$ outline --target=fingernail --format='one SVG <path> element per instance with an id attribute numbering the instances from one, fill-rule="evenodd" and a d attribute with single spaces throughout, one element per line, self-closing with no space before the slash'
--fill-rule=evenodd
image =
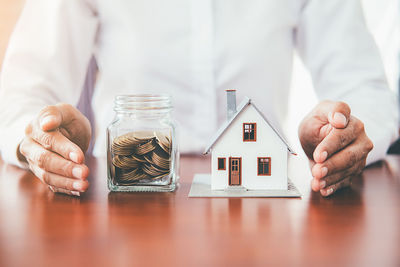
<path id="1" fill-rule="evenodd" d="M 40 123 L 40 127 L 43 128 L 43 126 L 52 121 L 54 117 L 52 116 L 47 116 L 43 118 Z"/>
<path id="2" fill-rule="evenodd" d="M 327 181 L 323 180 L 321 181 L 320 181 L 319 185 L 320 189 L 321 189 L 325 188 L 326 184 L 326 182 Z"/>
<path id="3" fill-rule="evenodd" d="M 82 188 L 81 183 L 77 181 L 75 182 L 73 182 L 72 186 L 75 190 L 80 191 Z"/>
<path id="4" fill-rule="evenodd" d="M 327 196 L 333 193 L 333 188 L 330 188 L 326 190 L 326 194 Z"/>
<path id="5" fill-rule="evenodd" d="M 323 151 L 320 155 L 320 161 L 323 162 L 327 159 L 328 154 L 327 151 Z"/>
<path id="6" fill-rule="evenodd" d="M 69 158 L 76 163 L 78 163 L 78 154 L 74 152 L 70 152 L 69 154 Z"/>
<path id="7" fill-rule="evenodd" d="M 337 112 L 335 112 L 333 119 L 338 123 L 340 123 L 344 125 L 348 124 L 347 123 L 347 120 L 345 116 L 341 113 Z"/>
<path id="8" fill-rule="evenodd" d="M 80 192 L 75 191 L 71 191 L 71 194 L 75 196 L 80 196 Z"/>
<path id="9" fill-rule="evenodd" d="M 325 177 L 326 176 L 328 172 L 328 168 L 326 167 L 322 167 L 321 170 L 321 178 Z"/>
<path id="10" fill-rule="evenodd" d="M 78 167 L 74 167 L 72 170 L 72 173 L 73 177 L 77 178 L 82 179 L 82 175 L 83 173 L 82 168 Z"/>

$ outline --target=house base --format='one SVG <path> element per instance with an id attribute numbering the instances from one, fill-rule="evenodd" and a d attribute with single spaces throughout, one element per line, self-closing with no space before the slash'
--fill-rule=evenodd
<path id="1" fill-rule="evenodd" d="M 301 197 L 301 194 L 295 185 L 291 181 L 288 177 L 288 190 L 248 190 L 243 187 L 234 188 L 230 187 L 224 190 L 211 190 L 211 174 L 195 174 L 188 197 L 193 197 L 279 197 L 296 198 Z"/>
<path id="2" fill-rule="evenodd" d="M 224 191 L 229 191 L 227 192 L 231 191 L 234 192 L 243 191 L 247 191 L 248 189 L 242 186 L 229 186 L 225 188 Z"/>

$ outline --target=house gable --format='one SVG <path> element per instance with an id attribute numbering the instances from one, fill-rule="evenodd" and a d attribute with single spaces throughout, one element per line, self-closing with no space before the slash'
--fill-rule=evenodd
<path id="1" fill-rule="evenodd" d="M 268 124 L 270 128 L 274 131 L 276 135 L 280 140 L 287 148 L 288 151 L 293 154 L 295 155 L 297 154 L 293 151 L 285 140 L 275 128 L 271 125 L 267 119 L 257 107 L 253 104 L 249 98 L 245 98 L 240 105 L 237 111 L 233 117 L 229 120 L 224 123 L 219 129 L 215 136 L 212 138 L 212 142 L 208 145 L 203 154 L 208 154 L 211 150 L 222 137 L 225 133 L 228 130 L 241 114 L 251 106 L 256 112 L 257 110 L 258 115 L 263 119 L 264 123 Z"/>
<path id="2" fill-rule="evenodd" d="M 253 105 L 247 105 L 244 109 L 223 133 L 213 146 L 213 150 L 221 150 L 223 147 L 227 149 L 231 147 L 236 151 L 256 150 L 258 146 L 267 146 L 273 149 L 281 149 L 287 152 L 287 146 L 276 133 L 273 129 L 264 119 Z M 244 124 L 255 124 L 255 140 L 250 142 L 244 140 L 244 129 L 243 131 Z"/>

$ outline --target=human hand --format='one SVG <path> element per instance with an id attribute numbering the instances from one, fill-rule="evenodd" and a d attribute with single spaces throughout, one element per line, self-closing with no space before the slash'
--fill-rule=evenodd
<path id="1" fill-rule="evenodd" d="M 345 103 L 341 102 L 323 101 L 318 104 L 304 119 L 300 125 L 299 130 L 299 139 L 304 150 L 310 161 L 311 172 L 313 176 L 312 185 L 312 190 L 320 192 L 322 196 L 329 196 L 337 190 L 343 187 L 349 186 L 353 177 L 361 173 L 366 164 L 366 160 L 368 153 L 373 149 L 373 143 L 367 136 L 364 129 L 364 124 L 358 119 L 350 114 L 350 107 Z"/>
<path id="2" fill-rule="evenodd" d="M 89 185 L 86 179 L 89 173 L 89 169 L 84 163 L 84 153 L 88 148 L 91 136 L 91 129 L 90 124 L 86 117 L 73 106 L 66 104 L 58 104 L 54 106 L 49 106 L 45 108 L 39 113 L 38 117 L 28 124 L 25 130 L 25 136 L 19 147 L 20 158 L 28 163 L 32 172 L 54 192 L 58 192 L 73 195 L 80 196 L 80 192 L 86 191 Z"/>

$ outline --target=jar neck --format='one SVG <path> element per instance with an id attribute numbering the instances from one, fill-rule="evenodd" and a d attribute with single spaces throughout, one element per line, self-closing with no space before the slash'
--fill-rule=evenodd
<path id="1" fill-rule="evenodd" d="M 164 94 L 139 94 L 137 95 L 120 95 L 115 97 L 115 104 L 114 109 L 118 116 L 126 116 L 142 118 L 169 118 L 172 110 L 171 98 L 170 95 Z"/>
<path id="2" fill-rule="evenodd" d="M 170 119 L 171 117 L 171 113 L 170 111 L 166 112 L 146 111 L 145 112 L 139 111 L 134 111 L 130 110 L 132 111 L 118 111 L 116 112 L 116 116 L 121 118 L 125 117 L 141 119 L 152 119 L 156 120 L 157 119 Z"/>

